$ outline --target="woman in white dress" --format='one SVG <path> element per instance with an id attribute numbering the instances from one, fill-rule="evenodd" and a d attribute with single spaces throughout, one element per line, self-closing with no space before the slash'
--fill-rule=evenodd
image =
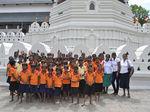
<path id="1" fill-rule="evenodd" d="M 123 96 L 126 96 L 126 94 L 125 90 L 127 89 L 128 93 L 128 98 L 130 98 L 130 93 L 129 89 L 130 89 L 129 85 L 130 81 L 130 77 L 132 76 L 134 70 L 133 65 L 129 59 L 128 58 L 128 54 L 126 53 L 127 54 L 123 54 L 122 58 L 123 58 L 120 63 L 120 88 L 124 89 L 123 90 Z"/>

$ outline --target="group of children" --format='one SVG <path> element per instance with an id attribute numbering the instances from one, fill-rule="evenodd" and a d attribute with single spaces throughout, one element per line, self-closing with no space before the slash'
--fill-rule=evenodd
<path id="1" fill-rule="evenodd" d="M 53 54 L 47 54 L 47 57 L 43 54 L 39 55 L 36 53 L 31 53 L 28 58 L 22 54 L 18 55 L 18 61 L 13 57 L 9 57 L 9 62 L 7 66 L 7 74 L 8 78 L 7 82 L 11 85 L 10 86 L 9 88 L 11 97 L 11 101 L 14 101 L 14 95 L 18 96 L 18 100 L 20 100 L 20 104 L 25 97 L 27 102 L 32 102 L 33 98 L 34 97 L 38 98 L 41 102 L 49 101 L 53 101 L 54 103 L 59 102 L 63 100 L 69 100 L 71 97 L 71 101 L 74 102 L 74 98 L 78 99 L 77 100 L 77 105 L 79 102 L 79 98 L 84 98 L 84 102 L 83 105 L 85 105 L 86 99 L 90 98 L 89 99 L 90 104 L 92 104 L 92 101 L 93 97 L 91 96 L 95 96 L 94 98 L 99 101 L 101 92 L 107 93 L 107 87 L 109 86 L 106 86 L 106 90 L 103 81 L 105 80 L 104 75 L 104 55 L 105 54 L 101 53 L 97 56 L 95 54 L 91 56 L 86 57 L 84 53 L 79 57 L 75 54 L 73 57 L 71 53 L 66 55 L 59 52 L 57 59 L 56 57 L 55 59 Z"/>

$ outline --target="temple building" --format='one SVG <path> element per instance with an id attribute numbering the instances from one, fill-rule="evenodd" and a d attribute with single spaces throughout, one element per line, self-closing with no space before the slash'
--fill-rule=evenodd
<path id="1" fill-rule="evenodd" d="M 10 46 L 10 53 L 7 53 L 6 57 L 13 54 L 10 54 L 17 49 L 21 50 L 25 49 L 27 53 L 27 51 L 31 50 L 36 52 L 38 50 L 46 53 L 50 52 L 56 55 L 58 50 L 64 53 L 72 52 L 74 54 L 79 54 L 80 56 L 81 51 L 86 53 L 87 55 L 94 54 L 98 54 L 102 52 L 108 53 L 117 52 L 118 57 L 122 58 L 122 53 L 129 52 L 129 57 L 135 65 L 135 71 L 137 72 L 139 69 L 144 72 L 148 72 L 150 67 L 150 24 L 149 22 L 142 27 L 138 24 L 140 23 L 134 24 L 133 19 L 133 15 L 131 10 L 128 4 L 128 0 L 54 0 L 53 5 L 49 7 L 49 21 L 43 21 L 42 23 L 36 19 L 29 27 L 29 32 L 24 35 L 25 40 L 19 42 L 20 47 L 13 43 L 15 45 Z M 2 40 L 1 48 L 7 45 Z M 0 35 L 2 39 L 6 38 L 4 33 Z"/>

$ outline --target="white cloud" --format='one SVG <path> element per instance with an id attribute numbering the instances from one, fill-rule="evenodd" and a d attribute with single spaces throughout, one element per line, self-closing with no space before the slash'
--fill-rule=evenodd
<path id="1" fill-rule="evenodd" d="M 150 10 L 150 0 L 129 0 L 129 4 L 135 4 L 140 5 L 148 10 Z"/>
<path id="2" fill-rule="evenodd" d="M 148 3 L 150 3 L 150 0 L 129 0 L 129 3 L 132 4 L 136 4 L 140 5 Z"/>

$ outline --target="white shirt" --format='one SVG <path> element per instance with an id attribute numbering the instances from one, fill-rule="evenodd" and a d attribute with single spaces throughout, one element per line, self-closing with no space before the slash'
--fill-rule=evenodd
<path id="1" fill-rule="evenodd" d="M 112 74 L 113 70 L 112 63 L 111 61 L 105 61 L 104 64 L 104 73 L 108 74 Z"/>
<path id="2" fill-rule="evenodd" d="M 118 70 L 118 64 L 120 61 L 120 59 L 118 58 L 114 58 L 116 59 L 112 58 L 112 62 L 113 72 L 117 72 Z"/>
<path id="3" fill-rule="evenodd" d="M 121 74 L 128 73 L 128 69 L 129 67 L 133 67 L 133 65 L 131 61 L 129 60 L 124 60 L 126 61 L 122 60 L 121 59 L 120 65 L 121 67 L 120 72 Z"/>
<path id="4" fill-rule="evenodd" d="M 79 65 L 79 74 L 81 75 L 81 79 L 84 79 L 85 71 L 86 70 L 84 66 L 80 67 Z"/>

